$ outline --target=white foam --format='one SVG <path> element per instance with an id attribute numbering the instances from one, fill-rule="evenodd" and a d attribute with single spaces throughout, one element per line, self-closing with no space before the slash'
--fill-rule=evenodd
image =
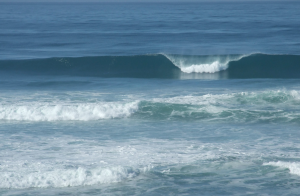
<path id="1" fill-rule="evenodd" d="M 285 103 L 289 101 L 297 101 L 300 99 L 300 95 L 298 91 L 293 90 L 289 91 L 281 90 L 274 90 L 272 91 L 250 92 L 233 93 L 225 94 L 207 94 L 199 96 L 187 95 L 189 96 L 179 96 L 168 98 L 154 98 L 153 101 L 156 102 L 168 103 L 177 104 L 202 105 L 215 105 L 219 106 L 223 104 L 230 104 L 235 105 L 242 101 L 243 103 L 247 102 L 251 104 L 255 103 L 257 104 L 261 103 L 266 104 L 270 101 L 273 105 L 272 100 L 275 99 L 279 102 Z"/>
<path id="2" fill-rule="evenodd" d="M 0 120 L 36 121 L 66 121 L 70 120 L 77 121 L 86 121 L 103 119 L 122 118 L 127 118 L 138 111 L 140 102 L 135 96 L 127 98 L 126 101 L 110 102 L 99 101 L 95 99 L 88 100 L 84 99 L 68 100 L 62 98 L 54 100 L 42 98 L 39 96 L 32 96 L 27 100 L 24 98 L 21 99 L 17 97 L 4 99 L 0 101 Z M 273 109 L 271 111 L 285 111 L 288 106 L 294 109 L 300 105 L 300 96 L 298 91 L 293 90 L 289 91 L 283 90 L 276 90 L 271 91 L 266 91 L 248 92 L 221 94 L 190 95 L 184 96 L 179 96 L 167 98 L 154 98 L 146 101 L 161 103 L 196 105 L 196 107 L 189 107 L 182 111 L 176 111 L 175 108 L 171 115 L 180 115 L 179 112 L 199 112 L 203 111 L 213 114 L 217 114 L 222 112 L 225 110 L 240 110 L 244 109 L 247 113 L 248 109 L 260 111 Z M 293 119 L 298 113 L 293 113 L 291 117 L 289 117 L 290 113 L 283 114 L 279 114 Z"/>
<path id="3" fill-rule="evenodd" d="M 58 169 L 58 168 L 46 170 L 45 171 L 45 167 L 40 164 L 33 164 L 32 169 L 34 168 L 34 171 L 29 172 L 24 170 L 16 170 L 19 172 L 1 172 L 1 176 L 0 187 L 3 188 L 37 188 L 60 187 L 65 187 L 82 186 L 109 183 L 119 182 L 125 179 L 135 177 L 140 171 L 134 171 L 130 168 L 118 167 L 105 168 L 97 167 L 99 168 L 89 169 L 81 167 L 74 169 Z"/>
<path id="4" fill-rule="evenodd" d="M 224 58 L 218 57 L 209 57 L 212 58 L 208 62 L 203 60 L 197 59 L 190 59 L 186 57 L 185 58 L 178 56 L 162 54 L 166 57 L 175 65 L 180 68 L 182 72 L 189 73 L 214 73 L 222 71 L 227 69 L 228 67 L 228 63 L 232 61 L 236 61 L 248 55 L 235 56 L 233 57 L 228 56 Z M 188 61 L 193 60 L 192 63 Z M 194 62 L 196 61 L 201 61 L 199 62 Z M 194 57 L 189 57 L 192 58 Z"/>
<path id="5" fill-rule="evenodd" d="M 228 67 L 227 63 L 223 64 L 217 61 L 214 62 L 210 64 L 193 64 L 187 67 L 180 67 L 181 71 L 185 72 L 186 73 L 213 73 L 221 71 L 227 69 Z"/>
<path id="6" fill-rule="evenodd" d="M 298 148 L 298 143 L 289 142 L 276 144 L 276 139 L 263 138 L 254 146 L 252 140 L 238 142 L 235 140 L 224 143 L 216 141 L 210 143 L 193 140 L 185 140 L 181 139 L 175 140 L 143 138 L 125 140 L 121 141 L 105 140 L 81 139 L 69 135 L 67 136 L 54 137 L 24 134 L 12 135 L 0 135 L 1 142 L 0 145 L 0 171 L 1 175 L 0 182 L 0 188 L 22 189 L 27 188 L 68 187 L 84 186 L 122 182 L 139 177 L 139 179 L 148 177 L 144 174 L 150 171 L 165 173 L 169 173 L 186 166 L 197 166 L 196 170 L 216 172 L 216 164 L 220 170 L 221 165 L 226 171 L 230 168 L 234 166 L 235 169 L 246 164 L 252 164 L 252 160 L 257 160 L 258 157 L 280 156 L 283 152 L 281 149 L 293 146 Z M 298 173 L 300 167 L 298 163 L 284 163 L 282 162 L 273 164 L 290 168 L 291 172 Z M 287 152 L 290 158 L 298 157 L 298 152 Z"/>
<path id="7" fill-rule="evenodd" d="M 45 102 L 35 103 L 30 102 L 26 103 L 6 104 L 0 104 L 0 120 L 15 120 L 38 121 L 55 121 L 76 120 L 83 121 L 104 119 L 117 118 L 124 118 L 129 116 L 138 110 L 138 101 L 128 103 L 111 102 L 89 103 L 43 103 Z"/>
<path id="8" fill-rule="evenodd" d="M 121 141 L 109 141 L 85 140 L 69 137 L 50 138 L 46 136 L 42 137 L 32 137 L 24 135 L 20 135 L 17 137 L 8 137 L 0 135 L 1 142 L 0 161 L 0 188 L 12 188 L 19 189 L 28 188 L 67 187 L 95 185 L 100 184 L 121 182 L 138 176 L 143 177 L 143 174 L 156 168 L 156 171 L 162 172 L 177 164 L 181 164 L 185 165 L 201 159 L 210 159 L 222 156 L 221 148 L 227 150 L 224 146 L 220 147 L 208 144 L 202 144 L 198 142 L 186 141 L 175 141 L 141 138 L 137 140 Z"/>
<path id="9" fill-rule="evenodd" d="M 171 103 L 176 104 L 182 104 L 199 105 L 210 105 L 215 103 L 219 100 L 225 100 L 234 97 L 234 94 L 219 94 L 215 95 L 209 94 L 205 94 L 207 95 L 197 96 L 179 96 L 168 98 L 156 98 L 152 100 L 155 102 Z"/>
<path id="10" fill-rule="evenodd" d="M 300 108 L 300 97 L 298 92 L 294 90 L 290 91 L 280 90 L 275 91 L 245 92 L 240 93 L 218 94 L 209 94 L 198 96 L 179 96 L 168 98 L 155 98 L 151 101 L 159 103 L 180 104 L 185 106 L 173 107 L 174 108 L 170 115 L 171 117 L 190 118 L 203 118 L 209 121 L 212 120 L 227 120 L 241 122 L 273 121 L 282 120 L 287 122 L 299 119 L 299 112 L 297 111 L 290 112 L 287 110 L 295 110 Z"/>
<path id="11" fill-rule="evenodd" d="M 269 165 L 278 167 L 282 168 L 286 168 L 289 169 L 290 173 L 292 174 L 299 175 L 300 177 L 300 163 L 292 162 L 285 162 L 280 161 L 276 162 L 272 162 L 262 164 L 264 165 Z"/>

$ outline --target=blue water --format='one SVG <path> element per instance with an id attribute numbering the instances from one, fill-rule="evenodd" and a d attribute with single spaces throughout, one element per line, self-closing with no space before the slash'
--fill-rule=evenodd
<path id="1" fill-rule="evenodd" d="M 244 195 L 300 195 L 300 85 L 300 33 L 300 2 L 291 2 L 203 3 L 25 3 L 0 3 L 0 195 Z"/>

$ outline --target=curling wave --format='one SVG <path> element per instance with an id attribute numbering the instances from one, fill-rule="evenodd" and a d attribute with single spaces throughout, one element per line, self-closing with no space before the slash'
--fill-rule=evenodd
<path id="1" fill-rule="evenodd" d="M 228 67 L 229 62 L 235 61 L 239 60 L 248 55 L 233 55 L 213 56 L 192 56 L 172 55 L 165 55 L 173 64 L 180 68 L 182 72 L 189 73 L 214 73 L 222 71 L 227 69 Z"/>
<path id="2" fill-rule="evenodd" d="M 55 75 L 82 76 L 105 77 L 123 77 L 146 78 L 167 78 L 206 79 L 243 78 L 300 78 L 300 55 L 275 55 L 261 54 L 239 55 L 200 56 L 156 54 L 154 55 L 122 56 L 109 56 L 87 57 L 69 58 L 71 57 L 61 58 L 35 59 L 19 60 L 0 60 L 0 74 L 6 76 L 12 73 L 16 74 Z"/>

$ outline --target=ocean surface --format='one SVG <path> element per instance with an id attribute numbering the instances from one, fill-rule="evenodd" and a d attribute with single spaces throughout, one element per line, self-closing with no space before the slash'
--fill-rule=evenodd
<path id="1" fill-rule="evenodd" d="M 0 195 L 273 195 L 300 195 L 300 2 L 278 2 L 146 3 L 0 3 Z"/>

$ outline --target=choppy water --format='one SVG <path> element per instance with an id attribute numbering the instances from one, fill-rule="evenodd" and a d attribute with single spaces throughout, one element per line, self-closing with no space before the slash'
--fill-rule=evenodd
<path id="1" fill-rule="evenodd" d="M 300 108 L 300 68 L 299 40 L 300 4 L 296 2 L 257 3 L 119 4 L 109 3 L 103 4 L 1 4 L 0 19 L 0 41 L 1 45 L 0 64 L 0 195 L 209 195 L 300 195 L 300 146 L 299 142 Z"/>

